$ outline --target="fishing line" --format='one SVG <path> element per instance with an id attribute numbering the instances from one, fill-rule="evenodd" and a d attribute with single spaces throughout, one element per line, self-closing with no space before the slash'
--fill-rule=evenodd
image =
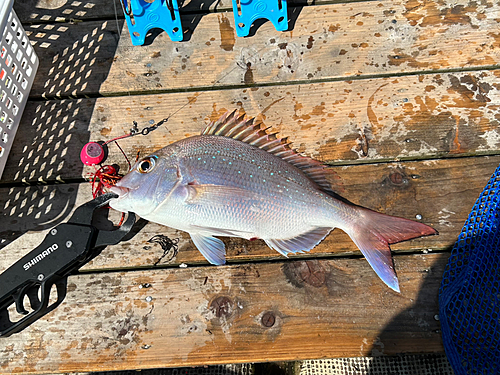
<path id="1" fill-rule="evenodd" d="M 124 0 L 118 0 L 122 6 L 126 15 L 132 16 L 132 10 L 130 1 Z M 121 32 L 118 17 L 116 2 L 116 0 L 113 0 L 113 4 L 115 16 L 116 27 L 117 27 L 118 38 L 117 45 L 121 37 Z M 130 91 L 127 86 L 128 99 L 129 101 L 130 108 L 132 108 L 132 104 L 131 95 Z M 126 80 L 125 74 L 122 70 L 122 75 L 125 79 L 122 81 L 125 82 Z M 129 8 L 127 11 L 127 7 L 124 2 L 128 2 Z M 131 115 L 127 111 L 127 116 Z M 124 1 L 123 3 L 121 2 Z M 125 20 L 124 23 L 125 25 Z M 118 44 L 117 46 L 118 49 Z"/>
<path id="2" fill-rule="evenodd" d="M 214 87 L 238 68 L 240 68 L 237 62 L 233 62 L 235 66 L 218 79 L 214 81 L 212 85 L 208 88 L 200 92 L 196 95 L 189 99 L 186 103 L 182 105 L 176 110 L 165 118 L 156 124 L 153 121 L 152 126 L 146 127 L 139 131 L 137 128 L 137 122 L 133 120 L 134 128 L 130 133 L 106 142 L 107 143 L 121 139 L 141 134 L 142 135 L 148 135 L 151 131 L 155 130 L 164 123 L 169 121 L 170 117 L 171 118 L 202 95 L 208 91 L 212 91 Z M 117 13 L 116 0 L 113 0 L 114 9 L 115 13 L 115 18 L 117 25 L 117 29 L 119 29 L 119 23 Z M 124 0 L 118 0 L 124 9 L 125 14 L 129 14 L 132 12 L 131 8 L 128 10 L 125 4 Z M 249 58 L 252 58 L 257 55 L 269 46 L 265 45 L 260 49 L 251 54 Z M 131 98 L 130 91 L 128 91 L 129 99 Z M 296 61 L 298 57 L 292 61 L 292 63 Z"/>
<path id="3" fill-rule="evenodd" d="M 211 86 L 189 98 L 187 102 L 182 105 L 159 122 L 155 123 L 154 120 L 150 120 L 150 126 L 139 129 L 137 121 L 132 121 L 133 126 L 128 133 L 114 138 L 108 141 L 90 142 L 85 145 L 82 149 L 80 155 L 81 160 L 85 165 L 94 166 L 95 170 L 92 179 L 92 189 L 94 197 L 104 193 L 104 189 L 113 186 L 124 176 L 118 173 L 119 166 L 103 165 L 108 155 L 108 144 L 112 143 L 116 144 L 128 163 L 130 172 L 131 164 L 126 154 L 116 141 L 139 135 L 147 136 L 151 132 L 170 120 L 174 116 L 196 100 L 208 91 L 213 91 L 214 87 L 236 70 L 241 67 L 236 60 L 233 67 L 223 75 L 214 81 Z M 116 25 L 119 34 L 120 30 L 116 0 L 113 1 Z M 265 45 L 253 53 L 249 55 L 248 60 L 259 54 L 269 46 Z M 129 10 L 122 0 L 118 0 L 125 12 L 127 15 L 133 11 Z M 127 89 L 129 104 L 131 109 L 133 104 L 130 91 Z M 301 56 L 297 56 L 291 63 L 295 62 Z M 129 112 L 127 116 L 131 116 Z"/>
<path id="4" fill-rule="evenodd" d="M 97 142 L 88 142 L 82 149 L 80 155 L 81 161 L 86 165 L 93 166 L 95 170 L 91 179 L 93 199 L 102 194 L 108 189 L 116 184 L 124 175 L 118 173 L 119 167 L 115 165 L 102 165 L 108 155 L 108 149 L 107 144 L 114 142 L 124 157 L 128 164 L 129 170 L 131 169 L 131 164 L 126 154 L 116 140 L 118 140 L 126 138 L 136 134 L 137 124 L 134 120 L 134 126 L 128 134 L 114 138 L 105 142 L 101 141 Z M 120 28 L 116 3 L 116 0 L 113 0 L 113 2 L 118 39 L 117 44 L 120 38 Z M 127 88 L 128 97 L 130 108 L 132 108 L 131 92 Z M 131 8 L 129 5 L 130 12 L 127 11 L 127 6 L 122 4 L 126 14 L 131 14 Z M 96 165 L 100 165 L 99 169 Z M 122 219 L 120 223 L 123 221 L 123 214 Z"/>

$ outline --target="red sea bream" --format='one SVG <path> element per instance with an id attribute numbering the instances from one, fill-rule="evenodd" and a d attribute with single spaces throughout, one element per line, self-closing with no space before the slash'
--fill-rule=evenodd
<path id="1" fill-rule="evenodd" d="M 311 250 L 327 236 L 333 228 L 338 228 L 347 233 L 361 251 L 380 278 L 393 290 L 400 291 L 388 244 L 437 233 L 433 228 L 422 223 L 378 213 L 350 203 L 337 196 L 331 189 L 328 179 L 329 170 L 322 164 L 292 150 L 286 140 L 267 134 L 265 130 L 233 112 L 208 125 L 201 135 L 186 138 L 161 149 L 137 162 L 129 173 L 111 189 L 118 197 L 110 202 L 110 207 L 123 212 L 131 211 L 150 221 L 188 232 L 195 245 L 210 263 L 218 265 L 225 263 L 225 247 L 223 241 L 213 236 L 227 236 L 264 240 L 268 246 L 284 255 Z"/>

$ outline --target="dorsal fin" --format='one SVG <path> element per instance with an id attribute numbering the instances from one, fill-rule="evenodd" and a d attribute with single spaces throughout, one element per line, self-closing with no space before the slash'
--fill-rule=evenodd
<path id="1" fill-rule="evenodd" d="M 291 145 L 286 138 L 278 138 L 275 133 L 267 134 L 268 128 L 262 128 L 260 124 L 254 124 L 254 118 L 246 119 L 244 115 L 238 116 L 236 110 L 232 112 L 227 112 L 217 120 L 210 122 L 202 132 L 201 135 L 217 135 L 236 139 L 262 149 L 286 161 L 300 169 L 324 191 L 335 193 L 332 187 L 333 180 L 338 180 L 337 174 L 318 161 L 300 154 L 290 147 Z"/>

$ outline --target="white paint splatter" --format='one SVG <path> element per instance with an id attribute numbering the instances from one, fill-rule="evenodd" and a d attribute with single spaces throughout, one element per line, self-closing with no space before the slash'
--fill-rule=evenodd
<path id="1" fill-rule="evenodd" d="M 367 338 L 363 338 L 363 339 L 360 349 L 360 354 L 361 356 L 365 356 L 366 354 L 364 350 L 365 345 L 366 345 L 370 344 L 368 343 L 368 339 Z"/>
<path id="2" fill-rule="evenodd" d="M 487 131 L 482 135 L 480 135 L 480 137 L 486 140 L 486 145 L 482 145 L 478 147 L 478 150 L 481 150 L 498 149 L 498 148 L 500 144 L 500 135 L 496 129 L 495 130 L 491 130 Z"/>
<path id="3" fill-rule="evenodd" d="M 439 224 L 445 226 L 451 227 L 454 225 L 450 222 L 452 221 L 446 220 L 452 216 L 450 215 L 455 215 L 456 213 L 445 208 L 442 209 L 442 210 L 438 212 L 439 218 Z"/>

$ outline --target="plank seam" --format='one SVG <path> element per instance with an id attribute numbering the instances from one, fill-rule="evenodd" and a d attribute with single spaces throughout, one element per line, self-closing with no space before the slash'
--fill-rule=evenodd
<path id="1" fill-rule="evenodd" d="M 228 260 L 224 266 L 239 266 L 247 264 L 284 264 L 297 261 L 328 260 L 333 260 L 340 259 L 344 260 L 353 259 L 364 259 L 364 256 L 359 251 L 355 253 L 333 253 L 325 255 L 323 254 L 311 254 L 306 256 L 302 255 L 295 258 L 287 258 L 276 256 L 276 258 L 256 259 L 240 261 L 236 260 Z M 157 266 L 149 265 L 115 268 L 91 269 L 87 270 L 83 269 L 72 275 L 87 275 L 104 274 L 120 272 L 152 271 L 159 270 L 165 270 L 180 269 L 179 264 L 163 264 Z M 413 250 L 392 252 L 393 257 L 400 257 L 412 255 L 425 255 L 423 252 L 424 248 L 419 250 Z M 431 254 L 451 254 L 453 243 L 449 246 L 438 248 L 433 248 Z M 193 263 L 188 265 L 188 269 L 210 268 L 215 266 L 208 263 Z"/>
<path id="2" fill-rule="evenodd" d="M 32 22 L 28 20 L 22 20 L 21 25 L 45 25 L 54 24 L 61 25 L 67 23 L 91 22 L 100 21 L 115 21 L 117 17 L 111 16 L 107 17 L 90 17 L 81 19 L 79 18 L 70 18 L 58 17 L 57 20 L 38 20 Z M 332 5 L 337 5 L 359 3 L 363 2 L 368 3 L 379 1 L 380 0 L 348 0 L 342 1 L 329 0 L 316 4 L 296 4 L 288 3 L 288 8 L 291 9 L 308 7 L 312 7 Z M 180 9 L 181 19 L 183 15 L 204 15 L 226 13 L 233 13 L 233 7 L 224 7 L 220 8 L 214 7 L 213 9 L 197 11 L 193 10 L 184 10 Z M 120 21 L 125 19 L 123 12 L 119 12 L 118 17 Z"/>
<path id="3" fill-rule="evenodd" d="M 340 162 L 328 161 L 320 161 L 328 166 L 335 167 L 366 165 L 380 165 L 397 163 L 402 162 L 437 161 L 467 158 L 479 158 L 500 156 L 500 150 L 490 152 L 486 151 L 477 153 L 472 155 L 467 154 L 449 155 L 429 155 L 429 157 L 424 157 L 420 158 L 414 157 L 405 157 L 390 159 L 377 159 L 344 161 Z M 41 181 L 37 180 L 17 182 L 6 182 L 0 181 L 0 188 L 14 188 L 32 186 L 48 186 L 78 183 L 90 183 L 90 180 L 83 178 L 70 178 L 63 180 L 58 180 L 54 179 Z"/>
<path id="4" fill-rule="evenodd" d="M 241 85 L 209 86 L 205 86 L 160 90 L 137 91 L 117 92 L 111 92 L 104 94 L 90 94 L 59 96 L 48 96 L 44 94 L 38 96 L 30 95 L 29 100 L 35 102 L 54 100 L 63 100 L 72 99 L 76 100 L 84 98 L 92 99 L 96 98 L 117 97 L 131 95 L 135 96 L 156 95 L 182 93 L 200 92 L 203 93 L 211 91 L 223 91 L 252 88 L 256 87 L 261 88 L 282 86 L 286 87 L 309 84 L 327 83 L 349 81 L 359 81 L 377 79 L 407 77 L 423 75 L 445 74 L 452 73 L 473 72 L 492 71 L 500 69 L 500 63 L 493 65 L 488 65 L 480 67 L 466 67 L 443 69 L 437 70 L 374 74 L 336 77 L 316 79 L 303 80 L 279 82 L 271 82 L 248 85 L 240 84 Z"/>

